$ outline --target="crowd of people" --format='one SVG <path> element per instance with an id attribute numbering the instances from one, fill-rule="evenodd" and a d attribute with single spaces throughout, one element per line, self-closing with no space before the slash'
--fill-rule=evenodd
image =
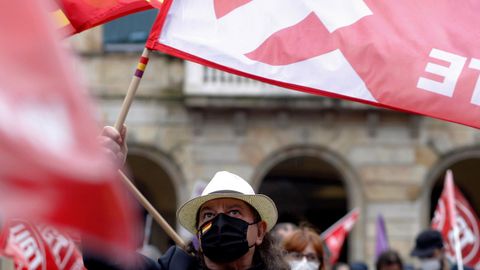
<path id="1" fill-rule="evenodd" d="M 256 194 L 250 184 L 239 176 L 226 171 L 221 171 L 216 173 L 200 195 L 184 203 L 177 211 L 177 221 L 190 232 L 198 242 L 198 246 L 192 245 L 186 250 L 173 246 L 155 262 L 140 255 L 139 264 L 132 269 L 192 270 L 209 269 L 284 270 L 368 270 L 367 264 L 360 262 L 348 264 L 340 261 L 330 265 L 325 247 L 318 231 L 310 226 L 281 223 L 277 224 L 278 214 L 275 203 L 266 195 Z M 376 258 L 375 269 L 380 270 L 401 270 L 405 269 L 446 270 L 452 267 L 445 254 L 442 236 L 438 231 L 426 230 L 417 236 L 411 255 L 418 258 L 418 266 L 405 265 L 399 253 L 393 250 L 386 250 Z M 112 156 L 117 158 L 120 164 L 125 161 L 125 145 L 123 136 L 108 128 L 103 133 L 103 142 Z M 97 261 L 86 258 L 85 262 L 87 269 L 107 269 L 106 265 L 88 263 Z"/>
<path id="2" fill-rule="evenodd" d="M 252 188 L 245 180 L 234 174 L 223 171 L 216 174 L 200 196 L 189 201 L 180 207 L 177 214 L 179 222 L 199 239 L 200 246 L 190 254 L 173 246 L 160 260 L 160 269 L 281 269 L 304 270 L 369 270 L 367 264 L 362 262 L 346 263 L 340 262 L 330 265 L 324 244 L 318 231 L 310 225 L 297 225 L 290 223 L 277 223 L 277 212 L 274 202 L 266 196 L 261 194 L 255 194 Z M 440 270 L 455 269 L 446 258 L 442 235 L 437 231 L 428 229 L 418 235 L 411 251 L 411 256 L 418 258 L 416 267 L 404 264 L 402 258 L 396 250 L 386 250 L 379 255 L 374 266 L 378 270 L 401 270 L 405 269 Z"/>

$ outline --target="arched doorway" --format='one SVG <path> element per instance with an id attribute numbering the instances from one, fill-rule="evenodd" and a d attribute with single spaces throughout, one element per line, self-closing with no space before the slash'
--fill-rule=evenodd
<path id="1" fill-rule="evenodd" d="M 179 197 L 175 183 L 178 183 L 180 177 L 173 163 L 167 158 L 158 152 L 138 147 L 130 147 L 127 163 L 131 175 L 136 186 L 149 201 L 174 229 L 176 226 L 176 212 L 178 197 Z M 146 240 L 147 244 L 157 247 L 161 252 L 165 252 L 168 247 L 174 243 L 170 239 L 154 220 L 150 228 L 150 237 Z M 148 212 L 144 211 L 144 217 Z"/>
<path id="2" fill-rule="evenodd" d="M 430 183 L 431 191 L 430 195 L 429 222 L 433 216 L 437 203 L 443 189 L 446 170 L 452 170 L 455 184 L 460 190 L 478 216 L 480 216 L 480 198 L 478 195 L 480 188 L 479 174 L 480 170 L 480 150 L 470 150 L 465 152 L 461 151 L 453 154 L 447 158 L 436 167 L 435 172 L 432 176 L 431 185 Z"/>
<path id="3" fill-rule="evenodd" d="M 361 207 L 362 199 L 359 185 L 356 176 L 346 162 L 337 155 L 325 149 L 318 147 L 298 146 L 283 149 L 271 155 L 260 167 L 254 178 L 254 185 L 259 187 L 259 192 L 269 196 L 276 202 L 279 212 L 279 222 L 308 222 L 323 232 L 347 213 L 354 206 Z M 360 232 L 363 224 L 357 224 L 344 245 L 339 261 L 349 261 L 363 259 L 363 249 L 361 245 Z"/>

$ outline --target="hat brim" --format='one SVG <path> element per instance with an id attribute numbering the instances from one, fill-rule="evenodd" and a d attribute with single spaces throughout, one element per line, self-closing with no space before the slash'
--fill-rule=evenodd
<path id="1" fill-rule="evenodd" d="M 267 231 L 270 231 L 276 223 L 278 218 L 278 214 L 277 209 L 273 201 L 267 196 L 260 194 L 252 195 L 248 195 L 233 193 L 216 193 L 194 198 L 187 202 L 178 209 L 177 214 L 177 218 L 180 224 L 193 234 L 197 233 L 196 224 L 197 212 L 201 206 L 208 201 L 221 198 L 230 198 L 242 200 L 257 210 L 262 220 L 266 222 L 267 226 Z"/>
<path id="2" fill-rule="evenodd" d="M 432 257 L 434 253 L 434 248 L 430 248 L 432 249 L 414 249 L 411 253 L 410 255 L 416 257 L 423 258 Z"/>

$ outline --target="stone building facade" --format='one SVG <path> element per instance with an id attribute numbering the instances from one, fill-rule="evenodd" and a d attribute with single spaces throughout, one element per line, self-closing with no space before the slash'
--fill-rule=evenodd
<path id="1" fill-rule="evenodd" d="M 342 259 L 352 262 L 362 260 L 372 265 L 375 245 L 375 220 L 380 213 L 385 219 L 391 247 L 399 250 L 406 261 L 412 261 L 409 255 L 416 234 L 428 225 L 443 184 L 443 176 L 448 167 L 453 170 L 456 182 L 479 215 L 480 207 L 480 181 L 475 177 L 480 167 L 480 135 L 477 130 L 464 126 L 344 101 L 303 94 L 260 84 L 220 73 L 158 53 L 153 53 L 127 120 L 129 153 L 128 164 L 136 184 L 173 226 L 180 230 L 175 220 L 175 209 L 191 197 L 219 170 L 227 170 L 238 174 L 250 182 L 256 190 L 271 195 L 278 205 L 281 221 L 308 221 L 323 231 L 356 206 L 361 212 L 360 219 L 349 236 Z M 99 118 L 113 126 L 141 52 L 107 52 L 102 44 L 102 28 L 97 28 L 72 38 L 71 42 L 79 56 L 78 70 L 83 72 L 87 86 L 98 99 L 100 111 Z M 150 241 L 164 251 L 169 242 L 159 227 L 154 226 Z"/>

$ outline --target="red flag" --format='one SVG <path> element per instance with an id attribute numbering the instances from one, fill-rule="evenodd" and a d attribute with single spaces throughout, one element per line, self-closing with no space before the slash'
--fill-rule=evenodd
<path id="1" fill-rule="evenodd" d="M 463 264 L 476 269 L 480 269 L 480 222 L 478 217 L 468 202 L 457 187 L 453 185 L 454 202 L 447 196 L 447 186 L 445 185 L 442 193 L 437 205 L 431 225 L 432 228 L 441 232 L 444 239 L 445 249 L 448 256 L 450 257 L 451 261 L 456 261 L 453 229 L 452 225 L 455 221 L 459 232 L 460 246 L 463 260 Z M 451 203 L 455 205 L 456 215 L 454 222 L 450 217 L 450 213 L 448 205 Z"/>
<path id="2" fill-rule="evenodd" d="M 409 111 L 480 128 L 480 82 L 477 83 L 480 72 L 480 49 L 477 44 L 480 39 L 479 17 L 480 1 L 465 0 L 460 4 L 453 0 L 395 1 L 351 0 L 334 1 L 284 0 L 228 1 L 206 0 L 199 4 L 197 0 L 167 0 L 150 36 L 147 47 L 159 50 L 206 65 L 280 86 L 315 94 L 348 99 L 403 111 Z"/>
<path id="3" fill-rule="evenodd" d="M 3 226 L 3 230 L 0 239 L 0 245 L 3 255 L 14 259 L 16 270 L 40 270 L 44 269 L 53 270 L 86 270 L 83 264 L 82 256 L 76 245 L 68 235 L 59 231 L 51 226 L 35 226 L 25 221 L 15 220 L 11 220 Z"/>
<path id="4" fill-rule="evenodd" d="M 30 1 L 2 1 L 0 5 L 0 24 L 9 27 L 3 27 L 0 37 L 0 146 L 0 212 L 4 215 L 43 221 L 47 223 L 77 229 L 96 247 L 105 247 L 104 251 L 133 250 L 136 236 L 136 213 L 118 177 L 116 169 L 106 157 L 96 139 L 99 131 L 94 119 L 91 103 L 87 98 L 85 89 L 81 89 L 74 77 L 73 63 L 60 41 L 56 39 L 55 27 L 47 12 L 50 2 L 41 0 Z"/>
<path id="5" fill-rule="evenodd" d="M 78 33 L 88 29 L 126 15 L 150 9 L 154 7 L 159 8 L 163 0 L 57 0 L 61 8 L 54 9 L 53 13 L 60 27 L 65 29 L 70 34 Z"/>
<path id="6" fill-rule="evenodd" d="M 344 242 L 348 234 L 351 230 L 358 219 L 360 214 L 359 209 L 355 208 L 320 235 L 328 249 L 329 255 L 330 265 L 335 264 L 339 257 Z"/>

